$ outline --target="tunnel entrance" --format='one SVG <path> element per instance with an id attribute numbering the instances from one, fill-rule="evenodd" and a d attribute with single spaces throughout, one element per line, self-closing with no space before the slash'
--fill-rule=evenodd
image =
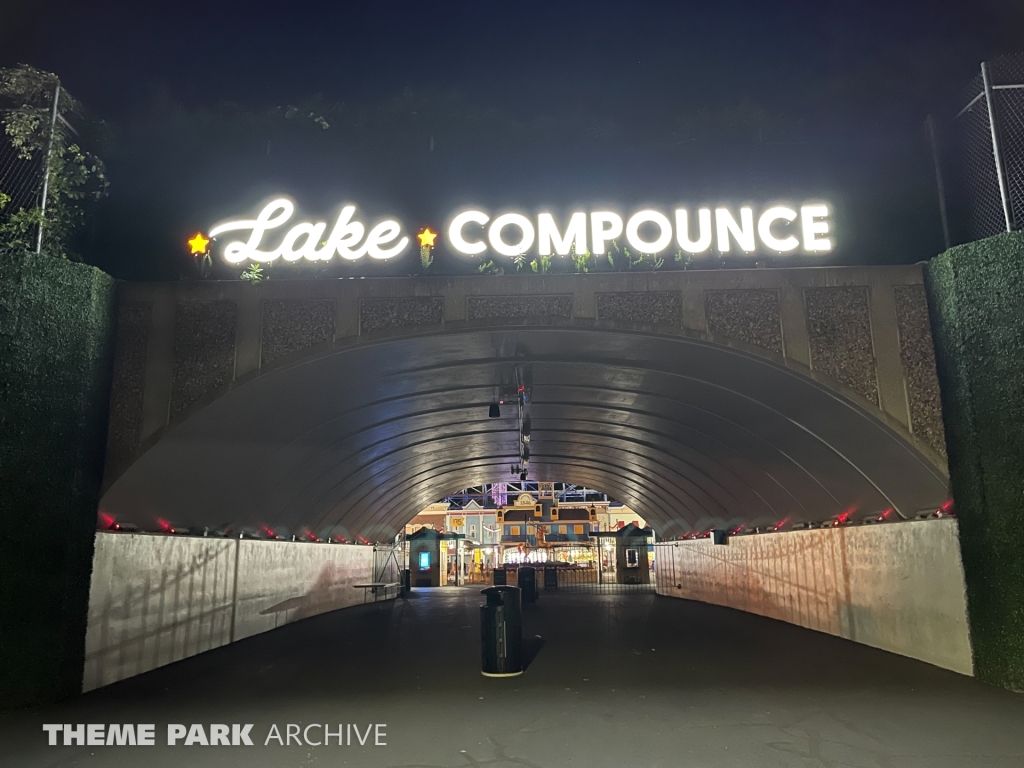
<path id="1" fill-rule="evenodd" d="M 825 529 L 869 520 L 908 521 L 942 507 L 948 496 L 944 470 L 916 439 L 876 407 L 821 375 L 760 351 L 701 337 L 686 330 L 576 319 L 552 324 L 454 323 L 409 335 L 406 330 L 367 335 L 287 361 L 182 412 L 104 493 L 102 512 L 147 532 L 183 531 L 200 536 L 171 544 L 143 542 L 161 553 L 104 544 L 106 563 L 94 572 L 86 671 L 98 685 L 133 672 L 115 637 L 153 634 L 137 593 L 95 574 L 130 572 L 162 594 L 167 561 L 195 575 L 193 582 L 218 585 L 218 619 L 207 648 L 362 601 L 351 588 L 380 582 L 369 572 L 374 548 L 392 548 L 410 520 L 446 494 L 507 478 L 508 483 L 568 484 L 599 490 L 635 511 L 658 539 L 647 560 L 659 593 L 700 599 L 734 605 L 860 640 L 871 635 L 857 623 L 872 622 L 878 645 L 921 657 L 922 644 L 884 605 L 864 607 L 858 599 L 891 594 L 889 580 L 917 585 L 900 592 L 914 611 L 922 594 L 964 599 L 955 533 L 929 522 L 923 539 L 915 526 L 858 526 L 855 530 L 905 528 L 904 534 L 880 539 L 825 535 Z M 603 561 L 605 541 L 562 550 L 567 566 L 553 578 L 564 591 L 647 590 L 640 546 L 616 550 L 615 584 L 579 565 Z M 967 656 L 962 606 L 926 605 L 920 631 L 957 640 L 935 658 L 957 669 Z M 503 522 L 528 539 L 545 511 Z M 500 553 L 518 584 L 530 553 Z M 785 536 L 742 536 L 724 555 L 713 533 L 768 533 Z M 518 507 L 514 495 L 503 506 L 537 513 L 540 486 Z M 853 570 L 877 578 L 852 593 Z M 784 572 L 786 581 L 763 585 L 758 578 Z M 549 525 L 587 525 L 587 520 L 549 520 Z M 200 554 L 218 573 L 193 565 Z M 534 575 L 543 599 L 545 573 Z M 937 572 L 949 588 L 934 589 Z M 286 530 L 294 541 L 273 540 Z M 166 560 L 172 548 L 182 560 Z"/>

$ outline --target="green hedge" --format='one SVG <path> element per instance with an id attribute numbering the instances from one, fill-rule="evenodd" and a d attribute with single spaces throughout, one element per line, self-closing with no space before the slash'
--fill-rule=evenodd
<path id="1" fill-rule="evenodd" d="M 985 681 L 1024 692 L 1024 233 L 1011 233 L 953 248 L 929 262 L 926 277 L 939 372 L 952 488 L 958 517 L 976 675 Z"/>
<path id="2" fill-rule="evenodd" d="M 0 252 L 0 611 L 0 706 L 21 706 L 55 700 L 80 693 L 91 567 L 108 405 L 115 281 L 95 268 L 35 254 Z"/>

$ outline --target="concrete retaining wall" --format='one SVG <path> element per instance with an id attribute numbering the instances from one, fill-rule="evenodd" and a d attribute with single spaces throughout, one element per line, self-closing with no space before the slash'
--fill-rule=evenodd
<path id="1" fill-rule="evenodd" d="M 966 609 L 965 587 L 955 519 L 947 519 L 786 532 L 730 538 L 727 545 L 714 545 L 710 539 L 656 544 L 657 593 L 730 607 L 793 623 L 940 666 L 967 675 L 974 675 Z"/>
<path id="2" fill-rule="evenodd" d="M 306 544 L 285 542 L 240 541 L 234 640 L 254 635 L 303 618 L 361 603 L 364 591 L 355 589 L 354 584 L 372 582 L 373 548 L 368 546 Z"/>
<path id="3" fill-rule="evenodd" d="M 373 548 L 367 546 L 335 545 L 101 532 L 96 534 L 82 690 L 87 691 L 300 619 L 362 602 L 362 592 L 353 585 L 372 580 Z"/>

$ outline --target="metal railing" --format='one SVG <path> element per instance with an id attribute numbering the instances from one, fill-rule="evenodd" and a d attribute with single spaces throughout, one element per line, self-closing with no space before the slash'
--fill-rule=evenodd
<path id="1" fill-rule="evenodd" d="M 374 551 L 372 576 L 374 581 L 384 583 L 396 583 L 401 581 L 401 572 L 405 558 L 404 548 L 397 546 L 374 545 Z"/>
<path id="2" fill-rule="evenodd" d="M 571 567 L 564 564 L 544 563 L 524 564 L 535 569 L 535 581 L 538 592 L 550 594 L 639 594 L 655 592 L 655 578 L 654 569 L 649 566 L 643 569 L 632 569 L 628 572 L 618 573 L 614 567 L 603 567 L 599 570 L 595 563 L 587 567 Z M 513 586 L 518 586 L 519 566 L 508 565 L 502 569 L 505 575 L 503 583 Z"/>

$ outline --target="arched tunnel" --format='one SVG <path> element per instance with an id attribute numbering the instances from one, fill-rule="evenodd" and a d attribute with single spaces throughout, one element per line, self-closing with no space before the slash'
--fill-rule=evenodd
<path id="1" fill-rule="evenodd" d="M 195 701 L 234 696 L 230 718 L 266 730 L 279 701 L 320 702 L 327 711 L 372 700 L 393 706 L 396 733 L 437 728 L 437 719 L 424 718 L 424 694 L 470 695 L 463 719 L 478 732 L 522 705 L 524 722 L 535 723 L 540 701 L 551 718 L 578 686 L 600 681 L 603 712 L 616 714 L 660 696 L 671 719 L 699 685 L 745 702 L 749 691 L 811 690 L 839 674 L 841 698 L 858 685 L 889 685 L 894 675 L 924 686 L 928 675 L 973 672 L 956 518 L 917 520 L 948 500 L 948 479 L 938 457 L 888 411 L 799 360 L 709 331 L 589 317 L 459 319 L 367 330 L 363 322 L 274 359 L 250 354 L 271 336 L 259 294 L 239 294 L 250 314 L 218 333 L 233 373 L 183 406 L 173 396 L 176 367 L 196 337 L 207 343 L 189 362 L 198 381 L 216 352 L 209 339 L 158 319 L 186 316 L 187 300 L 150 315 L 141 410 L 163 419 L 104 493 L 99 510 L 129 528 L 96 533 L 82 680 L 87 702 L 134 701 L 132 692 L 153 686 L 167 693 L 185 679 Z M 636 565 L 649 579 L 627 582 L 629 544 L 600 538 L 617 532 L 579 525 L 592 545 L 588 554 L 567 537 L 554 557 L 516 560 L 516 524 L 498 526 L 487 566 L 467 575 L 466 562 L 485 546 L 433 548 L 437 583 L 423 576 L 424 537 L 393 547 L 396 534 L 433 502 L 472 486 L 519 479 L 527 447 L 529 480 L 566 482 L 605 492 L 651 524 L 660 539 Z M 481 686 L 482 586 L 506 580 L 516 586 L 533 561 L 543 595 L 522 610 L 523 672 L 510 689 Z M 680 540 L 688 533 L 758 528 L 753 535 Z M 885 525 L 831 525 L 839 517 L 866 522 L 887 512 Z M 267 530 L 297 533 L 297 541 L 275 541 Z M 211 723 L 228 717 L 203 709 Z"/>
<path id="2" fill-rule="evenodd" d="M 263 526 L 388 542 L 422 507 L 464 487 L 509 479 L 520 458 L 519 384 L 527 396 L 522 417 L 529 429 L 529 479 L 572 482 L 598 488 L 632 507 L 665 539 L 704 529 L 827 521 L 839 515 L 890 512 L 899 519 L 937 508 L 947 497 L 946 474 L 907 432 L 830 381 L 751 349 L 715 343 L 687 331 L 654 333 L 619 323 L 573 321 L 565 324 L 491 328 L 468 322 L 447 324 L 443 330 L 402 337 L 377 334 L 276 366 L 185 413 L 106 491 L 100 509 L 145 530 L 158 530 L 158 520 L 177 526 L 217 529 Z M 490 406 L 503 400 L 498 418 L 490 417 Z"/>

